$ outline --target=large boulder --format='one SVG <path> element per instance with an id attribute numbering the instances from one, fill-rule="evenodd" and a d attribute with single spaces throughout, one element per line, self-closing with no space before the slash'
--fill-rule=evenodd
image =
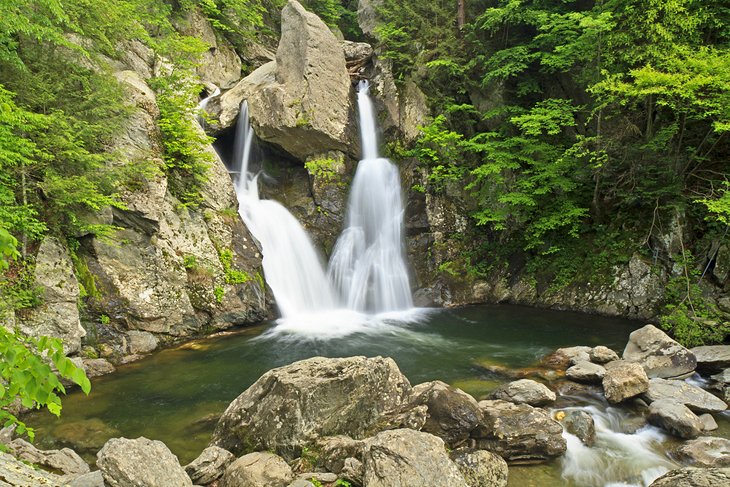
<path id="1" fill-rule="evenodd" d="M 232 463 L 226 470 L 220 482 L 218 487 L 287 487 L 294 477 L 291 467 L 279 456 L 266 452 L 255 452 L 243 456 Z"/>
<path id="2" fill-rule="evenodd" d="M 141 437 L 136 439 L 116 438 L 110 439 L 97 454 L 97 465 L 102 472 L 104 480 L 109 487 L 187 487 L 193 485 L 185 471 L 180 465 L 177 458 L 162 442 Z"/>
<path id="3" fill-rule="evenodd" d="M 468 485 L 455 464 L 448 457 L 443 440 L 427 433 L 406 429 L 399 429 L 383 432 L 367 440 L 363 456 L 363 465 L 364 469 L 363 484 L 369 487 L 422 487 L 427 485 L 431 487 L 450 487 Z"/>
<path id="4" fill-rule="evenodd" d="M 562 437 L 563 428 L 558 422 L 554 421 L 546 411 L 523 404 L 516 404 L 499 400 L 479 402 L 483 416 L 482 423 L 472 432 L 472 436 L 476 441 L 476 447 L 496 453 L 511 463 L 532 463 L 546 460 L 562 455 L 566 450 L 566 440 Z"/>
<path id="5" fill-rule="evenodd" d="M 495 399 L 502 400 L 518 404 L 527 404 L 533 406 L 542 406 L 553 402 L 557 399 L 555 393 L 546 386 L 531 379 L 523 379 L 514 381 L 501 386 L 490 394 L 490 399 Z"/>
<path id="6" fill-rule="evenodd" d="M 686 461 L 697 467 L 730 467 L 730 439 L 717 437 L 700 437 L 684 443 L 677 449 L 677 455 L 681 460 Z"/>
<path id="7" fill-rule="evenodd" d="M 67 354 L 78 352 L 81 348 L 81 339 L 86 333 L 80 322 L 78 303 L 80 292 L 79 284 L 74 272 L 74 266 L 68 249 L 55 237 L 46 237 L 41 244 L 36 259 L 36 264 L 34 273 L 35 285 L 41 290 L 42 302 L 39 306 L 32 308 L 22 318 L 17 320 L 17 324 L 22 332 L 34 337 L 45 336 L 60 338 L 63 342 L 64 350 Z"/>
<path id="8" fill-rule="evenodd" d="M 54 472 L 58 472 L 67 476 L 76 476 L 91 472 L 88 464 L 75 452 L 67 447 L 60 450 L 40 450 L 23 439 L 15 439 L 7 445 L 10 450 L 16 458 L 44 468 Z"/>
<path id="9" fill-rule="evenodd" d="M 421 430 L 430 433 L 443 439 L 449 447 L 455 447 L 467 440 L 472 430 L 478 425 L 481 418 L 481 412 L 477 402 L 473 397 L 462 391 L 440 381 L 435 381 L 417 385 L 413 388 L 412 403 L 427 406 L 427 418 Z"/>
<path id="10" fill-rule="evenodd" d="M 612 403 L 618 403 L 643 393 L 648 389 L 649 383 L 647 375 L 642 366 L 636 363 L 621 361 L 616 361 L 606 364 L 606 371 L 603 378 L 602 383 L 606 399 Z"/>
<path id="11" fill-rule="evenodd" d="M 221 477 L 229 465 L 234 462 L 235 456 L 226 450 L 218 447 L 208 447 L 194 460 L 184 468 L 189 477 L 195 484 L 204 485 L 210 484 Z"/>
<path id="12" fill-rule="evenodd" d="M 653 424 L 662 428 L 674 435 L 680 438 L 686 439 L 698 437 L 702 431 L 702 424 L 698 417 L 689 409 L 681 403 L 670 399 L 662 399 L 653 402 L 649 407 L 648 421 Z"/>
<path id="13" fill-rule="evenodd" d="M 460 449 L 451 453 L 451 458 L 459 469 L 470 487 L 506 487 L 508 478 L 508 466 L 504 459 L 494 453 L 484 450 Z"/>
<path id="14" fill-rule="evenodd" d="M 657 479 L 649 487 L 716 487 L 730 485 L 730 468 L 693 468 L 689 467 L 670 471 Z"/>
<path id="15" fill-rule="evenodd" d="M 10 455 L 0 451 L 0 486 L 5 487 L 29 487 L 33 486 L 58 487 L 65 486 L 66 483 L 57 475 L 40 470 L 35 469 Z"/>
<path id="16" fill-rule="evenodd" d="M 695 355 L 697 361 L 698 367 L 704 370 L 717 371 L 730 367 L 730 345 L 713 345 L 711 346 L 702 346 L 693 348 L 689 351 Z"/>
<path id="17" fill-rule="evenodd" d="M 359 439 L 384 415 L 401 407 L 409 397 L 412 387 L 391 358 L 373 357 L 326 358 L 316 357 L 269 371 L 229 405 L 217 425 L 211 443 L 237 454 L 258 450 L 270 450 L 289 458 L 295 458 L 304 446 L 323 436 L 346 435 Z"/>
<path id="18" fill-rule="evenodd" d="M 691 410 L 698 413 L 704 413 L 721 412 L 727 409 L 727 404 L 723 401 L 710 393 L 696 386 L 683 381 L 673 380 L 668 380 L 655 378 L 650 380 L 648 389 L 643 397 L 650 402 L 662 399 L 671 399 L 686 405 Z"/>
<path id="19" fill-rule="evenodd" d="M 693 353 L 671 338 L 665 333 L 652 325 L 647 325 L 642 328 L 631 333 L 623 354 L 623 360 L 640 363 L 644 368 L 648 377 L 652 378 L 656 377 L 665 378 L 679 377 L 690 373 L 697 367 L 697 361 Z"/>

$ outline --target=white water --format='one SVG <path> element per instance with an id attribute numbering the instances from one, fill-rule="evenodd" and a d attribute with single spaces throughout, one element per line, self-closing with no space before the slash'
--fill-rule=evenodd
<path id="1" fill-rule="evenodd" d="M 399 174 L 396 166 L 388 160 L 378 156 L 374 109 L 368 94 L 368 85 L 366 81 L 361 81 L 358 94 L 363 157 L 358 166 L 352 185 L 348 206 L 346 228 L 338 240 L 329 265 L 328 275 L 344 301 L 347 308 L 364 312 L 378 313 L 407 310 L 413 307 L 407 268 L 402 247 L 403 208 Z"/>
<path id="2" fill-rule="evenodd" d="M 374 112 L 365 87 L 358 94 L 364 153 L 369 157 L 360 162 L 352 186 L 346 228 L 335 247 L 329 271 L 325 272 L 322 260 L 302 226 L 290 212 L 277 201 L 259 199 L 257 180 L 259 176 L 249 173 L 249 164 L 254 134 L 249 122 L 247 102 L 242 103 L 235 138 L 233 175 L 239 203 L 239 213 L 261 245 L 265 278 L 273 293 L 281 316 L 274 333 L 294 333 L 320 337 L 342 336 L 356 332 L 380 329 L 383 323 L 417 321 L 423 313 L 413 309 L 407 270 L 401 243 L 403 210 L 397 168 L 387 159 L 378 158 Z"/>
<path id="3" fill-rule="evenodd" d="M 595 444 L 591 447 L 585 446 L 578 437 L 566 432 L 562 433 L 567 442 L 567 451 L 562 460 L 562 475 L 564 479 L 584 487 L 617 487 L 622 486 L 647 487 L 657 478 L 677 466 L 664 455 L 661 444 L 667 437 L 658 429 L 648 424 L 634 432 L 625 431 L 629 418 L 628 413 L 621 409 L 609 407 L 603 410 L 593 406 L 566 408 L 565 411 L 574 410 L 582 410 L 590 413 L 595 422 L 596 436 Z"/>
<path id="4" fill-rule="evenodd" d="M 205 123 L 206 125 L 205 119 L 203 115 L 211 99 L 221 94 L 221 89 L 216 86 L 214 91 L 212 94 L 200 101 L 198 105 L 196 110 L 198 122 L 201 127 L 205 128 Z"/>

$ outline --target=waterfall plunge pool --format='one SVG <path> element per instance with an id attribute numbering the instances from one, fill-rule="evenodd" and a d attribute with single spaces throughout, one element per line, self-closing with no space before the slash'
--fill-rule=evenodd
<path id="1" fill-rule="evenodd" d="M 24 419 L 35 428 L 39 448 L 72 447 L 93 463 L 97 452 L 108 438 L 122 436 L 133 438 L 143 436 L 164 441 L 184 465 L 193 459 L 206 447 L 219 416 L 232 400 L 270 369 L 313 356 L 339 357 L 357 355 L 392 357 L 413 384 L 439 379 L 463 389 L 479 399 L 506 379 L 489 372 L 478 364 L 499 365 L 515 369 L 533 366 L 541 357 L 559 347 L 578 345 L 605 345 L 619 352 L 623 350 L 629 334 L 644 324 L 635 321 L 509 305 L 483 305 L 446 310 L 430 310 L 409 323 L 380 322 L 374 326 L 359 328 L 347 336 L 323 336 L 314 331 L 292 330 L 272 322 L 228 332 L 160 351 L 139 361 L 119 367 L 115 374 L 94 379 L 92 393 L 87 397 L 75 390 L 65 397 L 62 417 L 57 419 L 48 413 L 33 413 Z M 622 459 L 627 465 L 613 469 L 613 485 L 642 485 L 641 481 L 631 484 L 642 471 L 672 467 L 666 451 L 674 441 L 652 428 L 634 435 L 617 435 L 607 431 L 603 441 L 604 451 L 575 446 L 563 460 L 536 466 L 510 466 L 510 486 L 612 485 L 602 477 L 595 479 L 586 473 L 618 443 L 633 444 L 646 438 L 645 457 Z M 607 409 L 595 398 L 559 400 L 559 407 L 590 407 L 595 417 Z M 720 429 L 711 435 L 730 436 L 730 420 L 716 414 Z M 577 482 L 565 481 L 562 472 L 571 473 Z"/>

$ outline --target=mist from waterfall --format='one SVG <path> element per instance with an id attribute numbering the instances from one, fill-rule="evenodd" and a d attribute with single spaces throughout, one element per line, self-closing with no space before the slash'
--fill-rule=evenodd
<path id="1" fill-rule="evenodd" d="M 412 308 L 408 271 L 403 249 L 403 208 L 398 169 L 389 160 L 378 157 L 374 109 L 368 94 L 368 84 L 360 84 L 358 95 L 363 154 L 354 178 L 348 204 L 346 227 L 337 242 L 328 269 L 324 266 L 321 258 L 301 224 L 285 207 L 276 201 L 258 198 L 258 175 L 250 172 L 249 165 L 255 136 L 249 120 L 247 102 L 243 101 L 236 127 L 232 174 L 239 203 L 239 213 L 251 232 L 261 245 L 265 278 L 274 295 L 281 317 L 277 331 L 295 331 L 318 335 L 343 335 L 358 331 L 373 330 L 384 324 L 383 320 L 414 321 L 422 314 Z"/>

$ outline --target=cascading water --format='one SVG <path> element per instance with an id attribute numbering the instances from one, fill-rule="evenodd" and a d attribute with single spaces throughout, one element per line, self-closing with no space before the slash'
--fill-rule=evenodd
<path id="1" fill-rule="evenodd" d="M 368 93 L 369 86 L 367 81 L 361 81 L 358 92 L 358 101 L 363 157 L 358 166 L 352 185 L 348 206 L 346 228 L 338 240 L 329 265 L 328 275 L 342 298 L 347 308 L 363 312 L 377 313 L 406 310 L 413 307 L 407 268 L 403 253 L 402 242 L 403 210 L 399 175 L 396 166 L 387 159 L 378 157 L 377 138 L 374 109 Z"/>

